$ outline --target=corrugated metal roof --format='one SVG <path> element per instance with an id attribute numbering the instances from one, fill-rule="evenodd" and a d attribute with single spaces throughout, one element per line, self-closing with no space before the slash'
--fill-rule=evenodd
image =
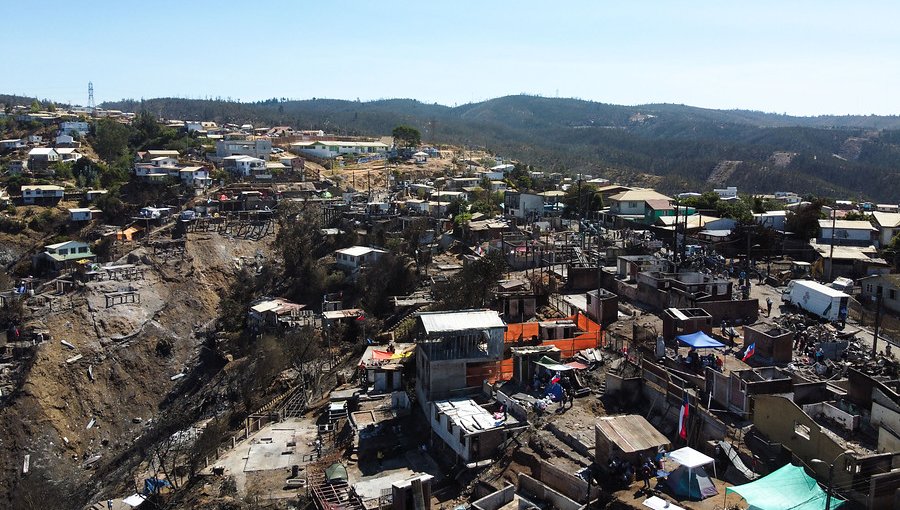
<path id="1" fill-rule="evenodd" d="M 669 444 L 669 440 L 649 423 L 646 419 L 638 415 L 621 415 L 623 416 L 601 417 L 598 421 L 596 427 L 600 433 L 625 453 L 632 453 L 646 450 Z"/>
<path id="2" fill-rule="evenodd" d="M 498 312 L 491 310 L 462 310 L 464 311 L 442 312 L 429 312 L 420 314 L 420 319 L 427 334 L 447 332 L 476 329 L 503 328 L 505 324 L 499 316 Z"/>

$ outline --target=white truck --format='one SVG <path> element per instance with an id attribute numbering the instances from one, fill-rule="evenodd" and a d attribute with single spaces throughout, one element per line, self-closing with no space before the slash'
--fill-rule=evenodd
<path id="1" fill-rule="evenodd" d="M 792 304 L 812 314 L 833 322 L 839 321 L 846 317 L 841 317 L 842 309 L 844 314 L 848 310 L 850 296 L 843 292 L 811 280 L 791 280 L 782 293 L 782 302 Z"/>

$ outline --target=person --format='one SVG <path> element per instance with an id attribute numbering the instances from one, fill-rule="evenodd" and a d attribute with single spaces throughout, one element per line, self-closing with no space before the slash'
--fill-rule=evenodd
<path id="1" fill-rule="evenodd" d="M 657 470 L 663 470 L 664 466 L 663 461 L 667 454 L 667 453 L 664 447 L 660 446 L 658 449 L 655 459 L 656 465 Z"/>
<path id="2" fill-rule="evenodd" d="M 648 458 L 641 466 L 641 475 L 644 483 L 643 488 L 648 491 L 651 490 L 650 478 L 653 471 L 649 460 Z"/>
<path id="3" fill-rule="evenodd" d="M 717 355 L 715 359 L 716 369 L 717 371 L 721 372 L 723 367 L 723 358 L 718 356 Z"/>
<path id="4" fill-rule="evenodd" d="M 383 465 L 383 461 L 384 455 L 382 450 L 380 448 L 377 452 L 377 458 L 379 466 L 381 466 Z"/>
<path id="5" fill-rule="evenodd" d="M 847 305 L 845 305 L 840 308 L 839 313 L 839 317 L 842 329 L 846 326 L 846 322 L 848 314 L 848 310 L 846 306 Z"/>
<path id="6" fill-rule="evenodd" d="M 770 296 L 766 298 L 767 312 L 767 317 L 770 317 L 773 305 L 773 302 Z"/>
<path id="7" fill-rule="evenodd" d="M 569 391 L 568 392 L 569 406 L 570 408 L 574 407 L 574 391 L 571 390 Z"/>

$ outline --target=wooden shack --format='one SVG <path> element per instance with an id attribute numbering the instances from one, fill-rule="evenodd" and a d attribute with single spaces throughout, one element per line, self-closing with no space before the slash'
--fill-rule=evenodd
<path id="1" fill-rule="evenodd" d="M 596 434 L 595 441 L 596 445 L 595 462 L 602 466 L 608 465 L 609 459 L 616 457 L 621 460 L 630 462 L 634 465 L 639 465 L 642 457 L 646 456 L 654 458 L 660 446 L 668 448 L 669 440 L 643 417 L 639 415 L 620 415 L 599 418 L 596 427 Z"/>

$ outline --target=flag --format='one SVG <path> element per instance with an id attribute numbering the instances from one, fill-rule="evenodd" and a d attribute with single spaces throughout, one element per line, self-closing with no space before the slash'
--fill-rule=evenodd
<path id="1" fill-rule="evenodd" d="M 363 321 L 365 320 L 365 316 L 364 315 L 360 315 L 355 319 L 358 321 Z"/>
<path id="2" fill-rule="evenodd" d="M 559 382 L 561 378 L 559 372 L 556 372 L 550 382 L 551 384 L 555 384 Z"/>
<path id="3" fill-rule="evenodd" d="M 689 412 L 689 403 L 687 394 L 685 394 L 683 400 L 681 410 L 679 416 L 679 425 L 678 423 L 679 436 L 683 439 L 687 439 L 687 431 L 686 429 Z"/>
<path id="4" fill-rule="evenodd" d="M 745 352 L 744 356 L 742 357 L 742 361 L 746 361 L 755 354 L 755 342 L 749 345 Z"/>

